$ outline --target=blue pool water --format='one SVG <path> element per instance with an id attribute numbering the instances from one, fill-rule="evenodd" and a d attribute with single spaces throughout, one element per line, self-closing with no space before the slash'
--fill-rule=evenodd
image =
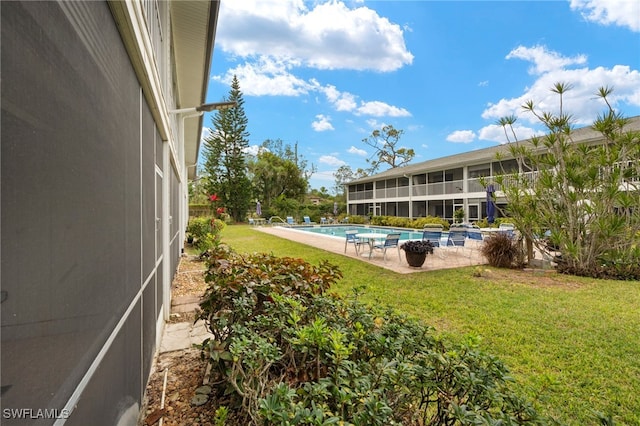
<path id="1" fill-rule="evenodd" d="M 355 230 L 361 233 L 375 233 L 386 234 L 394 232 L 401 232 L 400 240 L 418 240 L 422 239 L 422 232 L 407 231 L 406 229 L 398 229 L 370 226 L 344 225 L 324 225 L 322 226 L 297 226 L 295 229 L 312 233 L 330 236 L 333 236 L 345 238 L 345 231 L 350 230 Z"/>

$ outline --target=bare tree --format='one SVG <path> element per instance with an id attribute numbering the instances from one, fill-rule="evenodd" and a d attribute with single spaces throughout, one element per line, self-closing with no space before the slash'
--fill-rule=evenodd
<path id="1" fill-rule="evenodd" d="M 367 172 L 370 174 L 375 174 L 382 164 L 387 164 L 392 168 L 400 167 L 410 162 L 414 158 L 415 154 L 414 150 L 407 148 L 398 146 L 400 138 L 405 131 L 396 129 L 391 125 L 384 125 L 381 130 L 374 130 L 370 136 L 361 141 L 375 150 L 373 154 L 367 161 L 371 166 Z"/>

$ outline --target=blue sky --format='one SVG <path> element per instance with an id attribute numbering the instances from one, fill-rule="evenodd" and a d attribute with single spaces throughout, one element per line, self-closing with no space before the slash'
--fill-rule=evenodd
<path id="1" fill-rule="evenodd" d="M 574 88 L 564 97 L 564 108 L 574 116 L 578 127 L 589 125 L 605 105 L 594 95 L 600 86 L 613 87 L 612 105 L 627 116 L 640 115 L 640 0 L 502 1 L 336 1 L 268 0 L 221 0 L 207 102 L 217 102 L 229 94 L 231 78 L 236 74 L 244 97 L 250 143 L 254 148 L 267 139 L 281 139 L 290 145 L 298 144 L 298 152 L 318 169 L 310 180 L 311 188 L 334 187 L 334 171 L 342 165 L 365 168 L 374 150 L 361 141 L 388 123 L 405 132 L 398 145 L 416 150 L 413 163 L 506 143 L 503 129 L 494 125 L 500 117 L 517 115 L 516 134 L 522 140 L 542 130 L 535 118 L 520 107 L 530 99 L 542 111 L 555 111 L 559 100 L 549 89 L 557 82 L 566 82 Z M 211 127 L 211 114 L 205 115 L 204 127 Z"/>

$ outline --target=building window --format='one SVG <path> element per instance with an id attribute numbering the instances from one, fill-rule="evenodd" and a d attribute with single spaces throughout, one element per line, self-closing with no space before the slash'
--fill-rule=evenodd
<path id="1" fill-rule="evenodd" d="M 475 178 L 486 177 L 491 175 L 491 165 L 488 163 L 485 164 L 469 166 L 468 169 L 468 178 Z"/>

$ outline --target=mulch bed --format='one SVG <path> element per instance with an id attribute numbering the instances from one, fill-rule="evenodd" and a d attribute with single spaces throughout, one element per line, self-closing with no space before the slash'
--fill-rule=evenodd
<path id="1" fill-rule="evenodd" d="M 149 426 L 159 424 L 161 418 L 164 426 L 200 425 L 205 426 L 214 425 L 214 415 L 217 405 L 211 400 L 200 406 L 195 406 L 191 402 L 197 388 L 203 385 L 207 363 L 201 356 L 199 349 L 187 349 L 185 350 L 169 352 L 158 355 L 146 389 L 139 422 L 139 426 Z M 183 298 L 202 295 L 207 287 L 204 278 L 206 263 L 202 261 L 196 256 L 183 256 L 180 261 L 176 275 L 172 283 L 172 298 Z M 187 313 L 173 313 L 170 322 L 193 321 L 193 314 Z M 165 372 L 167 379 L 166 389 L 164 385 Z M 162 401 L 164 393 L 164 406 Z"/>

